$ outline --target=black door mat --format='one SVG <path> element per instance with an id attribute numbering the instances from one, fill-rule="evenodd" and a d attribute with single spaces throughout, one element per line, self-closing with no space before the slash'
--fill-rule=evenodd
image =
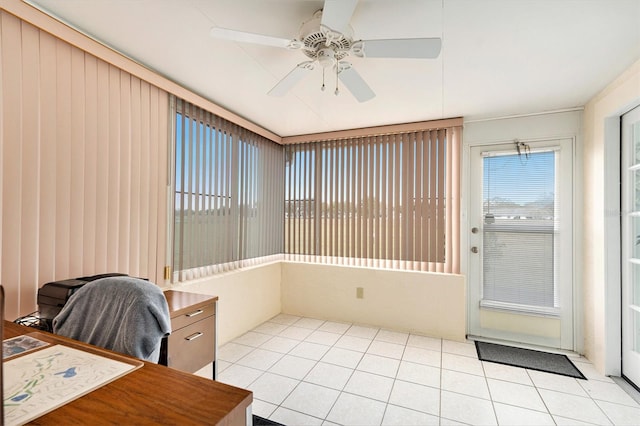
<path id="1" fill-rule="evenodd" d="M 280 423 L 271 420 L 255 415 L 253 415 L 253 426 L 285 426 Z"/>
<path id="2" fill-rule="evenodd" d="M 569 359 L 566 355 L 545 352 L 490 343 L 476 341 L 475 343 L 478 356 L 480 360 L 545 372 L 556 374 L 587 380 L 586 378 L 579 370 Z"/>

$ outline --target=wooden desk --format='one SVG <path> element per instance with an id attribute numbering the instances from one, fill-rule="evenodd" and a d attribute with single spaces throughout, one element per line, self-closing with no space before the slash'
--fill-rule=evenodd
<path id="1" fill-rule="evenodd" d="M 139 425 L 162 424 L 196 425 L 213 424 L 246 426 L 247 422 L 247 408 L 252 402 L 252 395 L 250 391 L 234 387 L 156 364 L 145 362 L 144 366 L 73 401 L 35 420 L 29 424 L 46 425 L 75 424 L 79 425 L 120 424 L 134 424 Z M 4 339 L 33 332 L 35 330 L 5 320 Z M 90 346 L 74 340 L 53 335 L 64 344 L 78 348 Z"/>

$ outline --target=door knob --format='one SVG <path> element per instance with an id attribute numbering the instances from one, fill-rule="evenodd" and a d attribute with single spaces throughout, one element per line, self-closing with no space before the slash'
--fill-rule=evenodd
<path id="1" fill-rule="evenodd" d="M 472 247 L 471 248 L 471 252 L 475 254 L 477 254 L 479 252 L 478 247 L 474 246 Z"/>

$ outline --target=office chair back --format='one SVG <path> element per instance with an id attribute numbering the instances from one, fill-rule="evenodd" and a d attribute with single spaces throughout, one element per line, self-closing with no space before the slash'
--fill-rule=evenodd
<path id="1" fill-rule="evenodd" d="M 86 284 L 72 295 L 59 313 L 53 320 L 53 329 L 54 333 L 152 362 L 158 362 L 162 338 L 169 335 L 171 331 L 169 311 L 166 299 L 162 291 L 157 285 L 141 279 L 124 276 L 103 278 Z"/>

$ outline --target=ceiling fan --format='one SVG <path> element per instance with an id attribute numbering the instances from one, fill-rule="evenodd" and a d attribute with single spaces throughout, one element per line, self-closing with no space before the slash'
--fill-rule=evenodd
<path id="1" fill-rule="evenodd" d="M 441 49 L 441 38 L 419 38 L 364 40 L 353 39 L 353 29 L 349 24 L 358 0 L 325 0 L 323 8 L 315 13 L 312 18 L 302 24 L 297 38 L 292 40 L 230 29 L 217 27 L 211 28 L 210 35 L 215 38 L 233 41 L 285 48 L 292 50 L 300 50 L 310 59 L 300 63 L 271 89 L 268 94 L 274 96 L 283 96 L 319 64 L 323 70 L 323 81 L 322 90 L 324 90 L 324 72 L 328 70 L 336 74 L 336 85 L 335 94 L 338 95 L 338 78 L 360 103 L 374 98 L 375 94 L 361 76 L 345 58 L 352 56 L 363 58 L 416 58 L 429 59 L 438 57 Z"/>

